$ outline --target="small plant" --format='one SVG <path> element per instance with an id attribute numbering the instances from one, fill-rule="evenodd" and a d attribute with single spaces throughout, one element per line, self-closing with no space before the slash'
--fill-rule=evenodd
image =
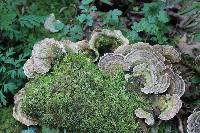
<path id="1" fill-rule="evenodd" d="M 165 34 L 168 32 L 168 26 L 166 26 L 166 23 L 169 22 L 169 18 L 167 14 L 164 10 L 165 6 L 164 2 L 160 2 L 162 1 L 159 2 L 145 3 L 143 8 L 142 9 L 142 13 L 144 13 L 144 18 L 143 18 L 138 22 L 134 22 L 131 28 L 132 28 L 130 39 L 134 41 L 139 41 L 143 38 L 146 38 L 143 40 L 147 41 L 148 40 L 160 43 L 161 44 L 165 43 L 167 42 L 167 38 Z M 140 35 L 141 31 L 145 35 L 141 36 Z"/>
<path id="2" fill-rule="evenodd" d="M 3 133 L 20 133 L 21 131 L 24 127 L 22 124 L 15 120 L 12 116 L 12 107 L 3 107 L 5 108 L 1 108 L 0 111 L 0 132 Z"/>
<path id="3" fill-rule="evenodd" d="M 8 100 L 4 94 L 11 93 L 14 95 L 17 91 L 17 89 L 21 87 L 23 84 L 26 78 L 25 76 L 22 68 L 27 56 L 29 56 L 30 53 L 23 53 L 19 55 L 15 52 L 17 50 L 13 48 L 9 48 L 7 51 L 6 49 L 2 47 L 0 50 L 0 64 L 1 62 L 0 71 L 0 107 L 7 104 L 7 100 Z M 16 57 L 17 56 L 19 57 Z"/>
<path id="4" fill-rule="evenodd" d="M 81 13 L 78 17 L 77 15 L 77 18 L 81 24 L 84 23 L 86 23 L 86 25 L 91 26 L 93 25 L 93 17 L 90 13 L 95 11 L 97 10 L 96 6 L 90 6 L 90 4 L 95 0 L 82 0 L 82 4 L 78 7 L 81 9 Z"/>
<path id="5" fill-rule="evenodd" d="M 119 27 L 122 22 L 120 20 L 120 16 L 122 15 L 122 11 L 121 11 L 117 9 L 113 9 L 115 10 L 111 10 L 108 12 L 104 21 L 105 24 L 108 25 L 112 26 Z"/>
<path id="6" fill-rule="evenodd" d="M 10 92 L 13 96 L 19 88 L 23 85 L 26 79 L 24 75 L 22 67 L 28 56 L 30 56 L 31 52 L 31 44 L 35 42 L 36 38 L 33 38 L 32 34 L 26 34 L 28 33 L 35 29 L 35 28 L 40 26 L 44 21 L 44 16 L 38 16 L 31 14 L 27 13 L 25 14 L 20 10 L 19 6 L 25 6 L 26 4 L 26 0 L 9 0 L 7 1 L 1 1 L 0 4 L 0 13 L 1 11 L 0 18 L 0 28 L 2 41 L 1 39 L 0 44 L 1 44 L 0 51 L 0 103 L 0 107 L 7 104 L 9 100 L 9 102 L 12 100 L 7 97 L 8 96 Z M 19 44 L 21 45 L 16 46 L 14 45 Z"/>

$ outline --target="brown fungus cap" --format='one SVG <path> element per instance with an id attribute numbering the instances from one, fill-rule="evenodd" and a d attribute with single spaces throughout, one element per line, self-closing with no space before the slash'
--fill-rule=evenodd
<path id="1" fill-rule="evenodd" d="M 152 46 L 148 45 L 150 44 L 139 42 L 141 43 L 133 44 L 132 48 L 131 48 L 129 53 L 125 56 L 125 61 L 130 63 L 130 65 L 137 65 L 141 63 L 153 64 L 157 69 L 157 70 L 161 72 L 162 71 L 165 69 L 166 69 L 166 67 L 164 63 L 165 59 L 166 58 L 162 56 L 162 55 L 158 53 L 153 50 Z"/>
<path id="2" fill-rule="evenodd" d="M 126 70 L 128 69 L 128 65 L 124 60 L 124 56 L 120 54 L 110 53 L 105 54 L 104 56 L 100 57 L 100 59 L 98 65 L 100 68 L 106 72 L 113 73 L 119 69 Z"/>
<path id="3" fill-rule="evenodd" d="M 14 97 L 14 104 L 15 104 L 13 108 L 13 116 L 14 118 L 27 126 L 36 125 L 38 124 L 37 119 L 32 118 L 27 116 L 23 113 L 21 109 L 22 101 L 23 98 L 25 94 L 25 90 L 24 88 L 20 90 Z"/>
<path id="4" fill-rule="evenodd" d="M 168 61 L 171 63 L 173 63 L 180 62 L 181 58 L 181 56 L 179 52 L 177 51 L 176 50 L 173 46 L 167 45 L 154 45 L 153 48 L 155 51 L 163 55 L 167 60 Z"/>
<path id="5" fill-rule="evenodd" d="M 188 117 L 187 124 L 187 132 L 190 133 L 200 133 L 200 111 L 196 111 L 198 112 L 194 112 Z"/>
<path id="6" fill-rule="evenodd" d="M 169 95 L 171 94 L 166 94 L 166 96 L 160 96 L 156 102 L 155 104 L 157 105 L 160 110 L 161 113 L 160 114 L 158 117 L 159 119 L 164 120 L 169 120 L 173 118 L 179 111 L 182 106 L 182 101 L 181 101 L 179 96 L 177 94 Z"/>
<path id="7" fill-rule="evenodd" d="M 57 57 L 61 56 L 61 55 L 66 53 L 66 49 L 61 42 L 54 40 L 56 39 L 50 38 L 45 38 L 37 43 L 33 46 L 32 55 L 29 60 L 25 63 L 23 68 L 24 70 L 25 75 L 29 78 L 33 78 L 36 73 L 40 74 L 44 74 L 48 72 L 50 70 L 51 66 L 51 65 Z"/>
<path id="8" fill-rule="evenodd" d="M 144 79 L 144 87 L 142 88 L 141 89 L 142 92 L 146 94 L 154 93 L 155 94 L 164 93 L 166 91 L 170 84 L 170 80 L 169 79 L 168 74 L 164 73 L 166 74 L 161 75 L 161 74 L 157 72 L 156 68 L 152 65 L 151 65 L 144 63 L 139 65 L 138 65 L 133 68 L 132 71 L 133 74 L 130 76 L 137 77 L 137 76 L 140 77 L 142 76 Z"/>
<path id="9" fill-rule="evenodd" d="M 175 73 L 173 71 L 171 68 L 167 68 L 166 71 L 168 74 L 170 78 L 170 85 L 168 89 L 168 93 L 171 94 L 177 94 L 180 98 L 185 92 L 185 85 L 186 87 L 184 80 L 183 81 L 182 77 Z"/>
<path id="10" fill-rule="evenodd" d="M 145 119 L 145 123 L 149 125 L 153 125 L 155 121 L 153 116 L 154 115 L 150 113 L 145 111 L 141 108 L 139 108 L 135 110 L 135 115 L 139 118 L 144 118 Z"/>

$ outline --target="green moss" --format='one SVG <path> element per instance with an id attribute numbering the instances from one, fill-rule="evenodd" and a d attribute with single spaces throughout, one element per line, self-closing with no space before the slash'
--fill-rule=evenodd
<path id="1" fill-rule="evenodd" d="M 126 83 L 125 84 L 124 73 L 119 71 L 116 75 L 108 75 L 99 70 L 100 69 L 87 58 L 82 55 L 77 55 L 71 54 L 66 56 L 62 62 L 54 67 L 52 74 L 42 76 L 30 82 L 26 86 L 26 95 L 24 99 L 22 104 L 23 108 L 22 107 L 23 112 L 30 116 L 34 116 L 38 117 L 40 125 L 50 127 L 57 127 L 61 128 L 65 127 L 69 130 L 74 130 L 92 132 L 135 132 L 140 133 L 140 127 L 138 122 L 137 122 L 134 114 L 134 110 L 139 107 L 142 108 L 149 104 L 139 95 L 126 90 L 124 87 Z"/>
<path id="2" fill-rule="evenodd" d="M 23 128 L 23 125 L 17 121 L 16 121 L 12 115 L 12 107 L 6 107 L 8 108 L 4 107 L 6 108 L 1 108 L 0 111 L 0 133 L 20 133 Z"/>
<path id="3" fill-rule="evenodd" d="M 106 53 L 114 52 L 114 51 L 118 46 L 122 45 L 122 42 L 114 37 L 110 37 L 105 35 L 102 35 L 97 38 L 95 43 L 94 46 L 97 53 L 97 56 L 103 56 L 105 52 Z"/>

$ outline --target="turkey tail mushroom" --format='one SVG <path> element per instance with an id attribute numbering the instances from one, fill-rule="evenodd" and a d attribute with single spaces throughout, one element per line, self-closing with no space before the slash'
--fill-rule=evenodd
<path id="1" fill-rule="evenodd" d="M 157 102 L 154 104 L 157 104 L 157 106 L 160 110 L 161 113 L 160 114 L 158 117 L 159 119 L 164 120 L 169 120 L 173 118 L 179 111 L 182 106 L 182 101 L 181 101 L 179 96 L 177 94 L 169 95 L 171 94 L 166 94 L 166 96 L 162 96 L 158 98 Z"/>
<path id="2" fill-rule="evenodd" d="M 200 111 L 196 111 L 198 112 L 194 112 L 188 117 L 187 122 L 187 132 L 190 133 L 200 133 Z"/>
<path id="3" fill-rule="evenodd" d="M 128 65 L 124 60 L 124 56 L 120 54 L 108 53 L 103 56 L 101 57 L 100 58 L 98 65 L 100 68 L 106 72 L 113 73 L 119 69 L 126 70 L 128 70 Z"/>
<path id="4" fill-rule="evenodd" d="M 61 44 L 60 42 L 55 40 L 52 38 L 45 38 L 44 40 L 40 41 L 33 46 L 32 55 L 29 60 L 25 63 L 23 68 L 25 73 L 28 78 L 33 78 L 36 73 L 39 74 L 44 74 L 48 72 L 50 70 L 51 66 L 51 65 L 56 58 L 62 55 L 65 53 L 65 49 Z"/>
<path id="5" fill-rule="evenodd" d="M 22 100 L 25 94 L 25 88 L 21 89 L 14 97 L 14 104 L 15 104 L 13 108 L 13 116 L 14 118 L 27 126 L 36 125 L 38 124 L 37 119 L 36 119 L 29 117 L 22 112 L 21 108 L 22 104 Z"/>
<path id="6" fill-rule="evenodd" d="M 150 113 L 145 111 L 141 108 L 139 108 L 135 110 L 135 115 L 139 118 L 144 118 L 145 119 L 145 123 L 151 126 L 155 123 L 155 121 L 153 116 L 154 115 Z"/>

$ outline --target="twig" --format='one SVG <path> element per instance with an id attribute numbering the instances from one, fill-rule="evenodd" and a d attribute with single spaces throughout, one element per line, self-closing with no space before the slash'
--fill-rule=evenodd
<path id="1" fill-rule="evenodd" d="M 178 130 L 179 128 L 180 133 L 184 133 L 182 121 L 179 114 L 177 114 L 177 118 L 179 123 Z"/>

